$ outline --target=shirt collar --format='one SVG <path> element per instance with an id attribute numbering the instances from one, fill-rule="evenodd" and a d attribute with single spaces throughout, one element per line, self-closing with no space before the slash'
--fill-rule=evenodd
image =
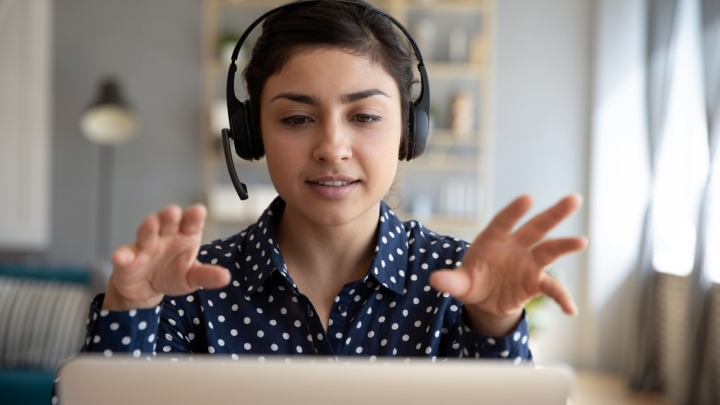
<path id="1" fill-rule="evenodd" d="M 286 265 L 280 253 L 275 232 L 275 220 L 285 207 L 285 201 L 278 196 L 262 214 L 257 222 L 239 234 L 243 242 L 239 247 L 239 255 L 238 259 L 240 266 L 244 271 L 243 275 L 247 285 L 246 294 L 250 295 L 259 289 L 270 277 L 275 271 L 279 271 L 292 285 L 296 287 L 288 273 Z M 387 206 L 384 201 L 381 201 L 380 208 L 379 229 L 373 261 L 367 274 L 364 279 L 374 278 L 379 284 L 401 295 L 404 293 L 406 267 L 407 263 L 408 239 L 401 221 Z"/>
<path id="2" fill-rule="evenodd" d="M 239 256 L 240 268 L 244 269 L 244 277 L 247 286 L 245 295 L 250 295 L 259 289 L 275 271 L 281 272 L 286 278 L 292 282 L 287 271 L 287 267 L 280 253 L 275 233 L 274 218 L 284 210 L 285 202 L 278 196 L 268 207 L 256 222 L 239 234 L 243 242 L 239 250 Z"/>
<path id="3" fill-rule="evenodd" d="M 404 230 L 403 224 L 393 211 L 388 208 L 384 201 L 381 201 L 378 235 L 374 258 L 368 274 L 385 287 L 401 295 L 404 295 L 405 287 L 406 266 L 409 262 L 407 257 L 408 253 L 408 237 Z"/>

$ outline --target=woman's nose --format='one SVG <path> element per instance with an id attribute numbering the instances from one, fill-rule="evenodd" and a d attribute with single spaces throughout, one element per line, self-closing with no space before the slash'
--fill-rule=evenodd
<path id="1" fill-rule="evenodd" d="M 352 157 L 351 134 L 349 130 L 340 119 L 330 119 L 318 127 L 318 132 L 315 137 L 316 143 L 313 152 L 313 157 L 315 160 L 327 163 L 340 163 L 348 160 Z"/>

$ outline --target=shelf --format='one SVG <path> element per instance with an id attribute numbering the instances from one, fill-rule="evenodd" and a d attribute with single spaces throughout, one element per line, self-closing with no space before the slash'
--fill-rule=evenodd
<path id="1" fill-rule="evenodd" d="M 435 172 L 439 171 L 454 172 L 480 172 L 481 170 L 478 159 L 474 159 L 463 157 L 447 153 L 426 153 L 416 161 L 402 162 L 399 166 L 398 171 L 431 171 Z"/>
<path id="2" fill-rule="evenodd" d="M 481 146 L 481 141 L 484 135 L 480 132 L 475 132 L 462 136 L 455 135 L 450 129 L 438 128 L 432 128 L 430 132 L 430 136 L 428 140 L 428 146 Z"/>
<path id="3" fill-rule="evenodd" d="M 247 225 L 252 223 L 257 220 L 277 196 L 277 193 L 273 187 L 267 185 L 247 183 L 249 198 L 243 201 L 240 199 L 232 185 L 217 185 L 207 191 L 205 196 L 208 209 L 208 220 L 219 223 L 228 224 Z"/>
<path id="4" fill-rule="evenodd" d="M 426 69 L 428 73 L 429 79 L 437 79 L 441 78 L 446 79 L 462 79 L 466 78 L 480 80 L 486 79 L 488 76 L 488 67 L 485 67 L 478 63 L 469 63 L 463 64 L 447 62 L 443 62 L 425 61 Z"/>
<path id="5" fill-rule="evenodd" d="M 411 213 L 395 210 L 392 211 L 403 221 L 408 221 L 413 220 L 421 223 L 427 228 L 434 232 L 455 234 L 459 232 L 468 235 L 478 234 L 482 229 L 483 221 L 476 217 L 461 217 L 438 214 L 434 214 L 428 218 L 416 217 Z"/>
<path id="6" fill-rule="evenodd" d="M 409 1 L 407 4 L 407 8 L 411 11 L 426 11 L 436 13 L 477 13 L 483 11 L 486 6 L 487 1 L 479 0 L 429 0 L 419 1 Z"/>

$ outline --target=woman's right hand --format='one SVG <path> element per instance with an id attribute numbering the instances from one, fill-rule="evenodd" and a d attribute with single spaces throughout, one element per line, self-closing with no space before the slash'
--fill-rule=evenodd
<path id="1" fill-rule="evenodd" d="M 188 294 L 200 288 L 219 288 L 228 284 L 231 279 L 229 271 L 221 266 L 201 263 L 196 259 L 201 243 L 202 231 L 207 212 L 203 205 L 195 205 L 183 211 L 178 205 L 169 205 L 158 213 L 149 215 L 138 228 L 136 240 L 133 244 L 120 246 L 112 253 L 111 260 L 114 266 L 108 285 L 102 309 L 116 311 L 154 307 L 160 303 L 164 295 L 181 295 Z"/>

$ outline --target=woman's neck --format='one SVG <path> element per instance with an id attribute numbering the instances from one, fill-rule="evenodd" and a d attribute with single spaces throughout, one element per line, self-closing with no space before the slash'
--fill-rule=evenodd
<path id="1" fill-rule="evenodd" d="M 290 208 L 286 207 L 276 226 L 276 232 L 281 252 L 291 275 L 301 291 L 306 294 L 310 294 L 317 289 L 330 290 L 335 294 L 347 283 L 362 278 L 370 267 L 375 250 L 380 212 L 379 204 L 350 223 L 337 226 L 328 226 L 315 223 Z"/>

